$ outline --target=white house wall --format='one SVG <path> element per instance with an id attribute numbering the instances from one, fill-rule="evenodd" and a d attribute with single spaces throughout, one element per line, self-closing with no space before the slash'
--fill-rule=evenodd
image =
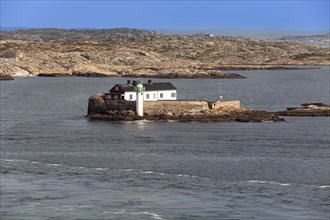
<path id="1" fill-rule="evenodd" d="M 136 92 L 125 92 L 124 95 L 124 99 L 127 101 L 135 101 L 136 99 Z M 132 99 L 129 97 L 132 96 Z"/>
<path id="2" fill-rule="evenodd" d="M 144 101 L 150 101 L 167 100 L 176 100 L 177 98 L 177 91 L 175 90 L 166 90 L 164 91 L 146 91 L 143 93 L 144 97 Z M 124 97 L 125 100 L 128 101 L 136 101 L 136 92 L 125 92 Z M 176 94 L 175 95 L 175 97 L 172 97 L 172 93 Z M 163 94 L 163 97 L 161 97 L 161 94 Z M 149 95 L 149 98 L 146 97 Z M 129 97 L 132 96 L 132 98 Z"/>
<path id="3" fill-rule="evenodd" d="M 158 97 L 157 91 L 145 91 L 144 94 L 144 101 L 157 101 L 157 97 Z M 149 98 L 148 96 L 149 94 Z"/>
<path id="4" fill-rule="evenodd" d="M 177 98 L 177 94 L 176 90 L 166 90 L 164 91 L 160 91 L 156 92 L 158 93 L 158 100 L 176 100 Z M 175 97 L 172 97 L 172 93 L 175 93 Z M 161 95 L 161 94 L 163 94 L 162 98 Z"/>

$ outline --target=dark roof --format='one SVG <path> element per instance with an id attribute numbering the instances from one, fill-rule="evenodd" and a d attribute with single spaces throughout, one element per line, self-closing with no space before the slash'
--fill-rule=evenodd
<path id="1" fill-rule="evenodd" d="M 150 83 L 152 84 L 146 83 L 142 85 L 145 87 L 145 91 L 156 91 L 173 90 L 177 90 L 176 87 L 174 87 L 172 83 L 168 82 L 162 82 L 158 83 Z M 134 91 L 134 86 L 131 84 L 118 84 L 125 92 L 129 92 Z"/>

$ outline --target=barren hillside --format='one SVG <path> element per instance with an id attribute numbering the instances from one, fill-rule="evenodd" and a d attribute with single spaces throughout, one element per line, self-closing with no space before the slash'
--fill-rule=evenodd
<path id="1" fill-rule="evenodd" d="M 1 66 L 0 74 L 4 75 L 8 74 L 14 76 L 51 75 L 72 75 L 107 76 L 144 75 L 158 77 L 224 77 L 222 70 L 231 69 L 243 69 L 276 68 L 280 65 L 330 65 L 330 51 L 328 46 L 307 45 L 291 42 L 286 40 L 266 41 L 254 39 L 231 37 L 211 37 L 207 35 L 183 36 L 162 34 L 152 31 L 123 28 L 122 29 L 92 30 L 36 29 L 8 31 L 0 31 L 0 62 Z"/>

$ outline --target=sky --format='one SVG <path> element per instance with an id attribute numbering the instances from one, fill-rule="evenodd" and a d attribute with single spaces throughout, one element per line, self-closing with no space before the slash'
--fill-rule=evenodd
<path id="1" fill-rule="evenodd" d="M 14 0 L 1 0 L 1 27 L 53 28 L 107 28 L 126 27 L 150 29 L 262 29 L 284 29 L 288 30 L 329 31 L 329 0 L 264 0 L 260 0 L 250 1 L 246 0 L 180 1 L 169 0 L 157 1 L 86 1 L 82 1 L 76 0 L 72 1 L 40 0 L 35 1 L 25 0 L 20 1 Z"/>

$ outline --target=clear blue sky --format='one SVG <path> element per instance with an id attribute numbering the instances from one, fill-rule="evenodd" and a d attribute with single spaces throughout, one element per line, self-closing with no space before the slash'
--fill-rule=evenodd
<path id="1" fill-rule="evenodd" d="M 260 29 L 323 30 L 329 31 L 329 0 L 300 0 L 291 1 L 281 0 L 271 1 L 267 0 L 249 1 L 245 0 L 237 1 L 134 1 L 57 1 L 1 0 L 1 27 L 27 27 L 44 28 L 48 27 L 61 28 L 100 28 L 131 27 L 151 29 L 162 29 L 166 28 L 185 29 L 197 29 L 220 28 L 243 29 L 249 28 Z"/>

